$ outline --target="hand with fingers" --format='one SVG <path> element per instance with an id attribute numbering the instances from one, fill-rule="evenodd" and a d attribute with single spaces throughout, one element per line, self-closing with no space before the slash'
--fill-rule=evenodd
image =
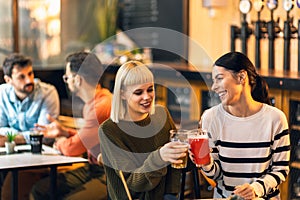
<path id="1" fill-rule="evenodd" d="M 53 145 L 53 148 L 58 150 L 63 153 L 62 151 L 63 150 L 59 148 L 60 144 L 60 143 L 64 143 L 64 141 L 68 138 L 64 137 L 58 137 Z"/>
<path id="2" fill-rule="evenodd" d="M 251 200 L 257 198 L 257 196 L 254 190 L 254 188 L 248 183 L 244 183 L 246 184 L 236 186 L 234 191 L 232 192 L 235 194 L 241 197 L 246 200 Z"/>
<path id="3" fill-rule="evenodd" d="M 62 136 L 64 136 L 68 137 L 69 135 L 67 129 L 60 124 L 57 120 L 48 114 L 47 113 L 47 118 L 50 123 L 51 124 L 45 125 L 35 124 L 35 128 L 39 129 L 43 133 L 45 137 L 50 138 L 54 138 Z"/>
<path id="4" fill-rule="evenodd" d="M 23 135 L 19 134 L 17 135 L 16 136 L 14 140 L 16 144 L 26 144 L 26 141 Z"/>
<path id="5" fill-rule="evenodd" d="M 192 151 L 190 147 L 189 146 L 188 152 L 190 160 L 195 164 L 196 164 L 196 163 L 193 152 Z M 209 153 L 210 159 L 210 163 L 202 165 L 203 166 L 209 165 L 212 161 L 211 155 Z M 209 150 L 210 150 L 210 153 L 213 151 L 211 147 Z"/>
<path id="6" fill-rule="evenodd" d="M 187 145 L 182 143 L 178 141 L 173 141 L 175 142 L 170 142 L 165 144 L 164 146 L 160 148 L 160 154 L 163 161 L 173 163 L 179 164 L 183 162 L 179 158 L 186 156 L 187 151 L 188 147 Z"/>

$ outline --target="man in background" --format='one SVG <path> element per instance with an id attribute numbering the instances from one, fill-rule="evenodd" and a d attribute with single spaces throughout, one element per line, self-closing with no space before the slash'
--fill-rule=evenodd
<path id="1" fill-rule="evenodd" d="M 3 65 L 4 79 L 6 83 L 0 85 L 0 146 L 4 146 L 5 141 L 7 140 L 6 135 L 7 131 L 18 134 L 14 141 L 18 144 L 26 143 L 25 137 L 28 143 L 30 129 L 34 127 L 35 123 L 47 125 L 49 122 L 45 114 L 50 113 L 55 118 L 57 118 L 60 112 L 59 97 L 56 88 L 52 85 L 42 82 L 38 79 L 34 79 L 33 64 L 31 58 L 18 53 L 13 53 L 5 58 Z M 19 193 L 19 198 L 24 199 L 27 194 L 28 197 L 28 192 L 30 185 L 30 181 L 38 180 L 39 178 L 44 172 L 38 173 L 29 171 L 19 173 L 19 176 L 25 181 Z M 11 173 L 7 174 L 1 171 L 0 187 L 2 187 L 1 198 L 2 200 L 11 199 L 10 187 L 11 183 Z"/>
<path id="2" fill-rule="evenodd" d="M 14 53 L 5 58 L 3 64 L 3 68 L 5 84 L 0 85 L 0 134 L 4 135 L 7 131 L 16 132 L 14 133 L 28 131 L 33 128 L 35 123 L 44 124 L 48 124 L 49 122 L 46 116 L 47 113 L 51 114 L 54 118 L 58 117 L 60 110 L 59 97 L 56 88 L 52 85 L 42 82 L 38 79 L 35 79 L 33 69 L 31 57 L 30 58 L 18 53 Z M 22 139 L 17 137 L 16 142 L 22 142 Z M 5 145 L 1 143 L 0 146 Z"/>
<path id="3" fill-rule="evenodd" d="M 91 200 L 96 199 L 107 199 L 106 186 L 106 180 L 103 167 L 98 165 L 95 161 L 100 152 L 100 143 L 98 135 L 98 126 L 104 121 L 109 118 L 112 98 L 112 95 L 108 89 L 102 87 L 99 83 L 99 79 L 103 74 L 104 68 L 95 54 L 84 52 L 77 52 L 68 56 L 66 60 L 66 70 L 63 78 L 72 94 L 82 99 L 84 103 L 83 113 L 84 125 L 78 130 L 65 127 L 56 120 L 50 114 L 47 119 L 52 122 L 47 126 L 36 124 L 38 128 L 43 129 L 44 136 L 57 139 L 54 145 L 63 155 L 70 156 L 80 156 L 87 151 L 90 162 L 84 166 L 64 173 L 59 173 L 57 177 L 57 199 L 79 199 L 77 200 L 87 199 Z M 44 199 L 50 199 L 49 188 L 49 177 L 41 180 L 34 185 L 32 189 L 32 196 L 35 200 Z"/>

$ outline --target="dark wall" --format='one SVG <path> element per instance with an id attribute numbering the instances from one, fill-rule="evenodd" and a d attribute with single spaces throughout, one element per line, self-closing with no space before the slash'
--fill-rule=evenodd
<path id="1" fill-rule="evenodd" d="M 188 1 L 184 0 L 128 0 L 120 0 L 118 20 L 118 25 L 120 29 L 124 31 L 136 28 L 147 27 L 167 28 L 188 35 Z M 130 38 L 140 47 L 144 47 L 148 44 L 152 44 L 154 46 L 152 50 L 153 58 L 154 60 L 167 61 L 180 61 L 181 57 L 173 53 L 160 49 L 162 41 L 166 39 L 158 30 L 153 33 L 147 32 L 146 33 L 142 32 L 138 34 L 127 33 Z M 177 44 L 177 49 L 181 49 L 181 55 L 187 56 L 187 42 L 183 39 L 179 41 L 173 41 Z"/>

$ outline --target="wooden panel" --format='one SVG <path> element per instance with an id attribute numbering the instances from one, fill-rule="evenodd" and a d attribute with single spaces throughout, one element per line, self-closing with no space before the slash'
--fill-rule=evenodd
<path id="1" fill-rule="evenodd" d="M 156 91 L 158 98 L 158 102 L 163 105 L 167 106 L 175 122 L 180 122 L 181 119 L 185 121 L 199 120 L 200 114 L 200 104 L 199 106 L 200 98 L 200 91 L 199 82 L 183 82 L 167 79 L 160 79 L 156 81 L 162 85 L 158 87 L 157 86 Z M 165 101 L 164 103 L 160 101 Z"/>
<path id="2" fill-rule="evenodd" d="M 293 198 L 295 197 L 294 190 L 294 184 L 300 171 L 296 169 L 296 167 L 299 162 L 295 162 L 296 157 L 295 153 L 297 142 L 299 139 L 299 120 L 298 119 L 300 115 L 297 110 L 299 109 L 300 96 L 300 92 L 298 91 L 291 91 L 285 90 L 284 92 L 283 90 L 282 101 L 282 109 L 286 115 L 288 119 L 290 128 L 291 146 L 291 170 L 289 174 L 288 180 L 281 186 L 281 190 L 283 199 Z M 284 191 L 289 191 L 287 192 Z"/>
<path id="3" fill-rule="evenodd" d="M 280 109 L 282 109 L 282 99 L 283 91 L 279 89 L 270 89 L 269 92 L 270 99 L 271 97 L 274 101 L 271 103 L 275 103 L 274 106 Z"/>

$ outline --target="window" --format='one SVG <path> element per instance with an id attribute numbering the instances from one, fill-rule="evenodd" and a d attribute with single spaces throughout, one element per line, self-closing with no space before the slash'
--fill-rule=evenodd
<path id="1" fill-rule="evenodd" d="M 0 2 L 0 14 L 1 18 L 0 27 L 0 62 L 2 62 L 5 56 L 12 52 L 20 52 L 33 58 L 34 68 L 63 68 L 66 56 L 72 52 L 82 50 L 93 50 L 96 45 L 111 36 L 115 35 L 116 31 L 116 18 L 118 10 L 118 0 L 106 1 L 108 0 L 90 0 L 86 1 L 80 0 L 4 0 Z"/>
<path id="2" fill-rule="evenodd" d="M 12 29 L 13 31 L 12 24 L 12 11 L 11 7 L 12 3 L 12 0 L 4 0 L 6 1 L 1 1 L 0 6 L 0 19 L 1 17 L 0 24 L 0 57 L 1 65 L 5 56 L 9 53 L 13 51 L 13 36 Z"/>
<path id="3" fill-rule="evenodd" d="M 19 48 L 21 52 L 32 57 L 35 65 L 46 65 L 48 66 L 61 62 L 55 59 L 61 54 L 61 20 L 60 16 L 61 10 L 60 0 L 19 0 L 18 10 L 19 22 Z"/>

